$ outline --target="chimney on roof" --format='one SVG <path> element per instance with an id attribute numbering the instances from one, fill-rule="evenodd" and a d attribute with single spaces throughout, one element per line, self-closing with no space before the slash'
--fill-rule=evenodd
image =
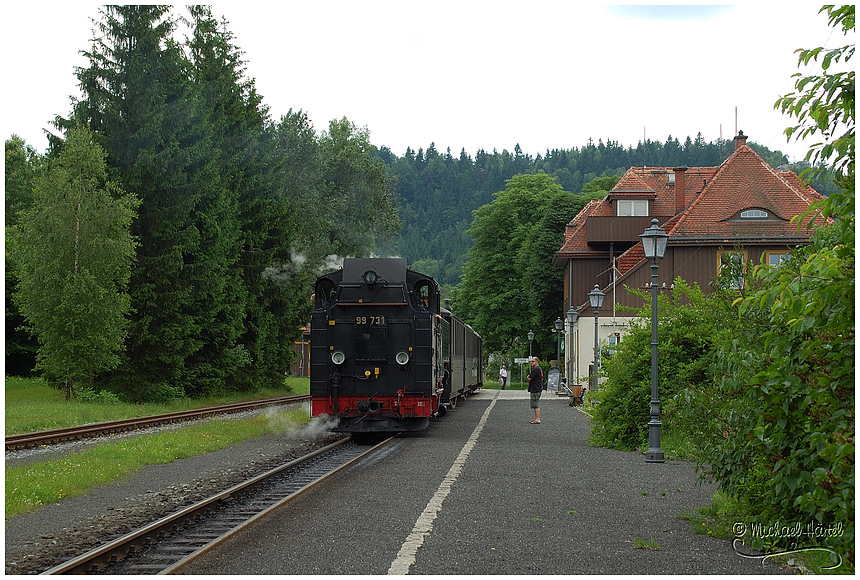
<path id="1" fill-rule="evenodd" d="M 746 145 L 747 137 L 748 136 L 744 135 L 742 130 L 740 131 L 739 131 L 737 136 L 734 138 L 736 143 L 736 150 L 742 146 Z"/>
<path id="2" fill-rule="evenodd" d="M 675 214 L 677 214 L 684 210 L 687 204 L 686 195 L 686 182 L 685 173 L 688 167 L 684 166 L 673 168 L 674 174 Z"/>

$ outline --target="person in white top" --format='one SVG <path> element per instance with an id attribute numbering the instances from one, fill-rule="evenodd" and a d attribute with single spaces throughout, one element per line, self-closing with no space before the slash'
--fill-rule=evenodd
<path id="1" fill-rule="evenodd" d="M 501 389 L 504 390 L 506 385 L 507 379 L 507 373 L 506 366 L 502 365 L 500 370 L 499 377 L 499 384 Z"/>

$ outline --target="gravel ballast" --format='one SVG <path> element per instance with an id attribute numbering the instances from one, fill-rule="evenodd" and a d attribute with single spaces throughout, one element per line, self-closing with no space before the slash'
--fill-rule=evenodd
<path id="1" fill-rule="evenodd" d="M 36 512 L 19 515 L 7 520 L 5 526 L 5 574 L 22 574 L 40 572 L 55 565 L 63 558 L 70 557 L 131 531 L 136 527 L 157 519 L 247 479 L 328 444 L 340 437 L 328 432 L 319 421 L 315 420 L 305 427 L 289 429 L 286 433 L 263 437 L 199 456 L 177 460 L 168 464 L 152 465 L 121 481 L 95 489 L 83 496 L 65 499 L 61 502 L 44 506 Z M 102 437 L 98 442 L 74 442 L 40 450 L 28 450 L 6 454 L 6 466 L 67 455 L 105 441 Z M 151 428 L 131 435 L 123 434 L 114 437 L 141 436 L 164 429 L 176 429 L 178 425 Z M 225 420 L 236 419 L 244 415 L 229 415 Z M 260 412 L 278 413 L 271 408 Z"/>

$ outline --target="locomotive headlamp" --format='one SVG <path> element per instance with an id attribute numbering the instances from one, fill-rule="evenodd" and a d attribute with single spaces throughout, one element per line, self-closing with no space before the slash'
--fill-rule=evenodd
<path id="1" fill-rule="evenodd" d="M 396 356 L 395 359 L 398 364 L 402 366 L 406 365 L 409 361 L 409 354 L 404 351 L 399 351 Z"/>
<path id="2" fill-rule="evenodd" d="M 366 283 L 371 285 L 376 283 L 377 279 L 377 274 L 376 272 L 372 270 L 367 270 L 364 275 L 364 279 Z"/>
<path id="3" fill-rule="evenodd" d="M 343 364 L 345 361 L 345 354 L 340 350 L 332 352 L 331 359 L 334 364 L 339 365 Z"/>

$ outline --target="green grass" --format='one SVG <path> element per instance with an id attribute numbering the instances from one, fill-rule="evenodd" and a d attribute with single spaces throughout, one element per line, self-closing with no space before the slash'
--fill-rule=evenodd
<path id="1" fill-rule="evenodd" d="M 5 378 L 5 436 L 73 426 L 97 422 L 122 419 L 182 411 L 195 408 L 289 394 L 305 394 L 309 392 L 309 379 L 287 379 L 285 389 L 260 391 L 256 393 L 239 393 L 203 399 L 182 399 L 166 404 L 96 403 L 76 401 L 65 401 L 63 393 L 39 378 L 6 377 Z"/>
<path id="2" fill-rule="evenodd" d="M 85 494 L 90 489 L 125 478 L 149 465 L 169 463 L 175 460 L 210 452 L 248 440 L 275 433 L 284 433 L 310 421 L 307 411 L 298 409 L 287 412 L 281 410 L 265 413 L 249 419 L 214 418 L 191 426 L 143 437 L 132 437 L 99 444 L 89 450 L 70 454 L 60 459 L 53 459 L 5 469 L 5 518 L 39 509 L 42 505 Z M 263 392 L 202 400 L 181 400 L 168 405 L 149 405 L 86 403 L 75 401 L 66 402 L 60 392 L 38 379 L 25 379 L 6 377 L 6 435 L 118 419 L 165 413 L 241 400 L 276 396 L 285 392 Z M 292 393 L 308 393 L 309 379 L 290 379 Z"/>
<path id="3" fill-rule="evenodd" d="M 149 436 L 126 438 L 118 441 L 100 444 L 89 450 L 70 454 L 66 457 L 15 467 L 7 467 L 5 471 L 5 518 L 38 509 L 42 505 L 85 494 L 90 489 L 122 479 L 151 464 L 167 464 L 176 460 L 214 451 L 240 442 L 269 434 L 286 432 L 310 420 L 305 410 L 294 410 L 289 412 L 265 413 L 250 419 L 233 420 L 212 418 L 201 424 Z"/>
<path id="4" fill-rule="evenodd" d="M 697 509 L 695 513 L 681 515 L 680 517 L 690 522 L 692 526 L 692 531 L 696 533 L 724 539 L 730 539 L 734 537 L 733 528 L 736 522 L 746 520 L 747 511 L 735 497 L 718 490 L 712 497 L 711 504 Z"/>
<path id="5" fill-rule="evenodd" d="M 712 497 L 712 501 L 709 505 L 699 508 L 693 514 L 681 514 L 681 518 L 689 521 L 694 532 L 727 540 L 735 538 L 738 525 L 753 519 L 750 508 L 737 498 L 722 491 L 717 491 Z M 775 563 L 790 563 L 801 568 L 804 573 L 819 574 L 854 574 L 854 566 L 851 562 L 843 561 L 842 565 L 831 569 L 836 564 L 827 552 L 815 550 L 796 552 L 785 556 L 773 555 L 768 559 Z M 781 549 L 743 535 L 745 542 L 764 553 L 778 554 Z"/>
<path id="6" fill-rule="evenodd" d="M 639 537 L 634 537 L 635 546 L 631 546 L 635 549 L 646 549 L 658 551 L 660 550 L 660 545 L 654 538 L 650 538 L 646 541 L 638 538 Z"/>

